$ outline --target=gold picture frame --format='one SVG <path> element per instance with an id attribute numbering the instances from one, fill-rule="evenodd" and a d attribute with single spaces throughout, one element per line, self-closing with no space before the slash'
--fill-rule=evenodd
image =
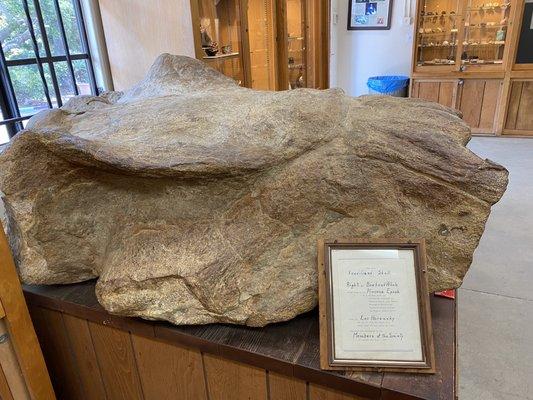
<path id="1" fill-rule="evenodd" d="M 320 324 L 320 363 L 323 370 L 381 371 L 435 373 L 435 360 L 428 287 L 425 245 L 425 240 L 381 239 L 372 239 L 325 240 L 319 239 L 318 246 L 319 320 Z M 351 257 L 358 254 L 364 254 L 361 259 Z M 361 310 L 371 310 L 369 314 L 361 314 Z M 347 304 L 348 313 L 343 308 L 342 303 Z M 382 275 L 391 275 L 386 282 Z M 382 345 L 385 349 L 372 350 Z M 385 328 L 398 330 L 391 333 Z M 405 342 L 402 329 L 406 331 Z M 339 288 L 340 281 L 344 289 Z M 384 289 L 382 285 L 392 287 Z M 360 314 L 358 318 L 355 308 Z M 337 323 L 335 318 L 342 322 Z"/>

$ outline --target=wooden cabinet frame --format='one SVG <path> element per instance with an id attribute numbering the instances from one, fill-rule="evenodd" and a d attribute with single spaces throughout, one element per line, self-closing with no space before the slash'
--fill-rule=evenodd
<path id="1" fill-rule="evenodd" d="M 443 83 L 457 82 L 452 107 L 460 109 L 465 100 L 465 82 L 472 86 L 477 86 L 470 83 L 482 81 L 490 82 L 490 92 L 494 93 L 496 86 L 495 80 L 499 81 L 499 87 L 493 113 L 492 129 L 473 127 L 472 133 L 483 133 L 519 135 L 533 135 L 533 118 L 523 123 L 524 129 L 511 129 L 512 123 L 506 125 L 510 111 L 515 112 L 510 107 L 520 107 L 519 103 L 521 99 L 516 100 L 516 91 L 512 90 L 514 84 L 533 81 L 533 64 L 519 64 L 515 63 L 525 4 L 525 0 L 511 0 L 511 9 L 507 34 L 508 45 L 505 47 L 502 65 L 467 65 L 466 68 L 461 68 L 462 39 L 459 40 L 456 61 L 455 65 L 423 66 L 417 66 L 418 30 L 420 12 L 424 1 L 418 0 L 417 5 L 417 19 L 414 25 L 414 36 L 410 93 L 410 97 L 425 97 L 420 95 L 420 84 L 427 83 L 434 83 L 434 88 Z M 460 24 L 458 38 L 462 38 L 464 30 L 464 23 L 466 2 L 463 2 L 462 18 Z M 524 97 L 524 101 L 528 106 L 533 96 L 533 85 L 526 85 L 528 91 Z M 440 94 L 433 94 L 429 99 L 440 103 Z M 487 110 L 480 118 L 489 118 Z M 483 103 L 484 97 L 473 100 Z"/>
<path id="2" fill-rule="evenodd" d="M 306 34 L 308 50 L 313 56 L 307 58 L 308 71 L 312 71 L 314 83 L 313 87 L 324 89 L 329 88 L 329 60 L 330 38 L 330 10 L 331 0 L 305 0 L 306 20 L 311 20 L 316 23 L 306 25 Z M 276 90 L 287 90 L 289 82 L 287 64 L 288 54 L 286 42 L 287 34 L 287 19 L 286 0 L 274 0 L 273 25 L 275 29 L 275 73 Z M 240 25 L 241 56 L 244 80 L 243 85 L 250 88 L 252 83 L 249 37 L 249 29 L 247 17 L 248 0 L 239 0 L 241 27 Z M 202 50 L 200 32 L 197 25 L 200 20 L 199 5 L 199 0 L 190 0 L 196 58 L 202 60 L 205 54 Z"/>
<path id="3" fill-rule="evenodd" d="M 1 223 L 0 224 L 0 334 L 3 338 L 0 342 L 0 398 L 7 400 L 11 399 L 54 400 L 55 396 L 44 360 L 25 301 L 10 248 Z"/>

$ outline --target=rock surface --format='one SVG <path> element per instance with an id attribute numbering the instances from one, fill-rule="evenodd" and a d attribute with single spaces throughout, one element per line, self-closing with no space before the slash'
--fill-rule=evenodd
<path id="1" fill-rule="evenodd" d="M 162 54 L 142 82 L 127 92 L 74 98 L 61 109 L 43 112 L 32 118 L 27 127 L 0 156 L 0 190 L 4 192 L 10 241 L 23 282 L 44 284 L 69 283 L 98 277 L 97 294 L 102 305 L 112 313 L 171 321 L 176 324 L 224 322 L 257 326 L 287 320 L 316 306 L 316 241 L 317 237 L 426 238 L 431 291 L 458 287 L 470 264 L 492 206 L 502 196 L 507 184 L 507 170 L 491 161 L 482 160 L 465 147 L 471 133 L 453 110 L 428 102 L 387 97 L 348 97 L 339 90 L 298 90 L 282 92 L 262 92 L 245 89 L 196 60 Z"/>

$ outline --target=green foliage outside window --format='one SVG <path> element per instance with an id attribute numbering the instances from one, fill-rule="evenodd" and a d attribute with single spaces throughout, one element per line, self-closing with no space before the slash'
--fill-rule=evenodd
<path id="1" fill-rule="evenodd" d="M 28 59 L 34 59 L 35 55 L 24 9 L 22 0 L 1 0 L 0 5 L 0 40 L 7 60 Z M 36 64 L 16 66 L 9 67 L 9 71 L 17 98 L 20 107 L 29 106 L 46 106 L 46 100 L 41 79 Z M 61 37 L 60 27 L 53 0 L 39 0 L 52 57 L 65 55 L 65 51 Z M 74 6 L 71 0 L 59 0 L 60 7 L 69 48 L 71 54 L 79 54 L 83 52 Z M 66 62 L 56 62 L 54 66 L 63 101 L 74 94 L 74 90 Z M 39 50 L 40 57 L 46 57 L 43 39 L 36 14 L 33 0 L 28 0 L 29 7 Z M 88 82 L 88 74 L 86 60 L 75 60 L 73 64 L 77 84 Z M 47 81 L 52 82 L 48 63 L 42 63 Z M 49 83 L 49 91 L 52 98 L 55 98 L 53 89 Z"/>

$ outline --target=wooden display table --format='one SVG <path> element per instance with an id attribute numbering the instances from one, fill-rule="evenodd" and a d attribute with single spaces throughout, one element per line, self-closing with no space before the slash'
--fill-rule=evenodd
<path id="1" fill-rule="evenodd" d="M 217 400 L 262 399 L 321 400 L 380 399 L 385 400 L 424 399 L 455 400 L 456 304 L 453 300 L 435 297 L 431 298 L 437 370 L 435 375 L 379 373 L 339 373 L 319 370 L 319 333 L 317 312 L 310 312 L 285 323 L 271 325 L 259 329 L 228 325 L 184 326 L 178 327 L 165 323 L 113 316 L 107 313 L 97 302 L 94 292 L 94 281 L 79 284 L 62 286 L 25 286 L 24 291 L 58 398 L 71 399 L 202 399 Z"/>

